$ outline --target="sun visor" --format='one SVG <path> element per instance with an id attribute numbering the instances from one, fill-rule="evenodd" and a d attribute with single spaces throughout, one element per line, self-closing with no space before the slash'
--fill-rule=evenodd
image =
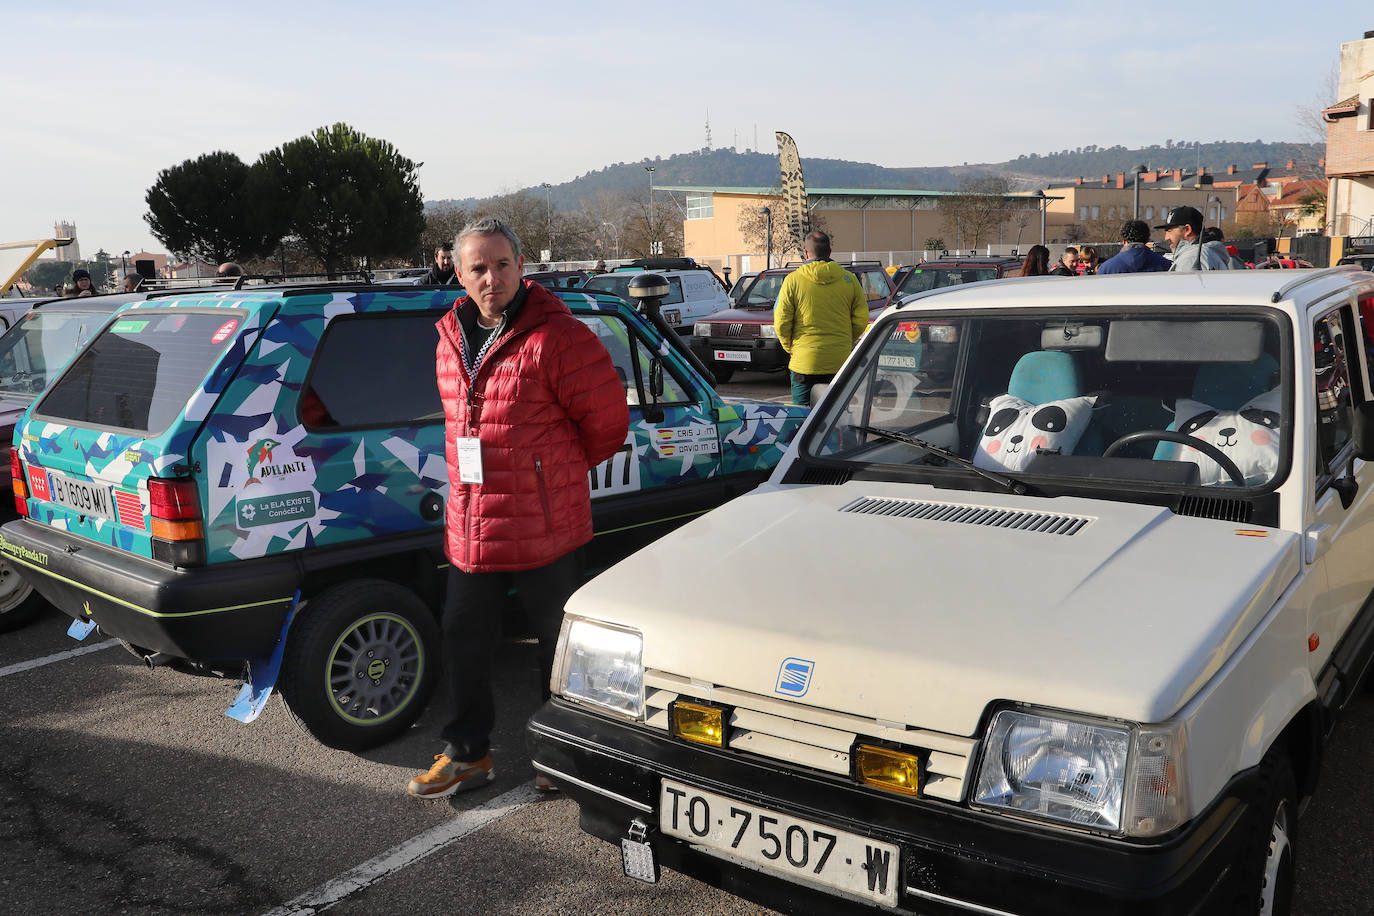
<path id="1" fill-rule="evenodd" d="M 1111 322 L 1105 354 L 1108 361 L 1223 363 L 1227 362 L 1250 363 L 1258 359 L 1262 351 L 1264 327 L 1263 322 L 1250 320 L 1120 320 Z"/>

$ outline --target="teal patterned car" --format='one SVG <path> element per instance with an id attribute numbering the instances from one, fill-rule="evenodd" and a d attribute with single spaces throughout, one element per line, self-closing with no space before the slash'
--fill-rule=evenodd
<path id="1" fill-rule="evenodd" d="M 442 519 L 448 489 L 442 412 L 434 377 L 435 323 L 455 301 L 453 291 L 365 286 L 188 293 L 134 304 L 96 335 L 16 425 L 11 465 L 20 518 L 0 528 L 0 549 L 43 596 L 74 619 L 70 632 L 80 638 L 99 627 L 151 664 L 175 662 L 244 677 L 245 687 L 228 714 L 246 722 L 256 717 L 275 688 L 299 723 L 324 743 L 352 749 L 375 745 L 406 729 L 424 708 L 438 669 L 437 615 L 443 578 Z M 587 556 L 597 570 L 762 481 L 782 456 L 806 411 L 795 406 L 721 398 L 658 326 L 613 296 L 562 290 L 557 295 L 602 339 L 624 381 L 632 420 L 623 449 L 589 472 L 596 534 Z"/>

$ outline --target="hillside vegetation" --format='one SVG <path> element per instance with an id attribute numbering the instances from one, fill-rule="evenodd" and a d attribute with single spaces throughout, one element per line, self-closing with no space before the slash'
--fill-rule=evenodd
<path id="1" fill-rule="evenodd" d="M 1320 144 L 1254 141 L 1246 142 L 1221 141 L 1206 143 L 1170 140 L 1144 148 L 1090 146 L 1044 154 L 1024 154 L 1006 162 L 939 167 L 890 168 L 870 163 L 807 157 L 802 150 L 805 179 L 809 187 L 944 190 L 956 189 L 963 177 L 1003 176 L 1011 179 L 1015 189 L 1028 189 L 1051 181 L 1129 172 L 1139 165 L 1161 169 L 1205 167 L 1219 173 L 1232 163 L 1244 169 L 1262 161 L 1278 167 L 1290 159 L 1308 163 L 1313 170 L 1324 151 Z M 654 186 L 772 187 L 778 183 L 778 161 L 776 155 L 719 148 L 609 165 L 551 188 L 552 203 L 560 210 L 572 210 L 602 194 L 638 194 L 648 187 L 645 165 L 653 165 Z M 427 201 L 428 206 L 455 204 L 470 209 L 480 202 L 476 197 L 459 200 Z M 523 190 L 544 197 L 539 187 Z"/>

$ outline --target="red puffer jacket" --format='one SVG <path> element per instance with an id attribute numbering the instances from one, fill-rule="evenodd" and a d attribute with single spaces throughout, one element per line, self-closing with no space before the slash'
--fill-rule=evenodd
<path id="1" fill-rule="evenodd" d="M 629 423 L 625 389 L 603 344 L 558 298 L 537 284 L 526 283 L 527 297 L 511 325 L 491 347 L 471 379 L 461 357 L 458 309 L 477 307 L 464 297 L 438 322 L 437 379 L 445 414 L 450 490 L 446 508 L 446 553 L 453 564 L 467 572 L 513 571 L 539 567 L 590 541 L 592 534 L 588 469 L 613 455 L 625 442 Z M 458 436 L 480 437 L 484 483 L 460 483 L 455 441 Z"/>

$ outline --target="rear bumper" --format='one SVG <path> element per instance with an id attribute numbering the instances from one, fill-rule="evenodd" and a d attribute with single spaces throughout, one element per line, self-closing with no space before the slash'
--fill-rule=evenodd
<path id="1" fill-rule="evenodd" d="M 791 912 L 894 912 L 886 908 L 815 889 L 716 856 L 657 831 L 659 784 L 663 777 L 900 847 L 898 912 L 914 914 L 1200 914 L 1226 911 L 1253 794 L 1253 772 L 1237 778 L 1207 812 L 1176 834 L 1157 842 L 1131 842 L 1042 828 L 944 803 L 910 800 L 855 786 L 847 780 L 807 771 L 790 771 L 762 758 L 693 747 L 636 724 L 617 722 L 554 698 L 530 719 L 526 739 L 536 768 L 553 776 L 581 809 L 580 823 L 585 832 L 617 843 L 636 817 L 649 825 L 649 839 L 661 864 L 765 905 Z"/>
<path id="2" fill-rule="evenodd" d="M 301 579 L 295 559 L 287 556 L 208 567 L 180 569 L 70 535 L 23 518 L 0 527 L 0 549 L 24 578 L 54 606 L 74 619 L 95 621 L 105 633 L 151 650 L 200 661 L 235 661 L 269 654 L 274 645 Z"/>
<path id="3" fill-rule="evenodd" d="M 787 368 L 790 357 L 775 338 L 738 338 L 693 336 L 690 340 L 690 345 L 695 354 L 710 368 L 723 368 L 744 371 L 775 371 Z M 738 359 L 716 359 L 716 351 L 748 356 L 748 360 Z"/>

